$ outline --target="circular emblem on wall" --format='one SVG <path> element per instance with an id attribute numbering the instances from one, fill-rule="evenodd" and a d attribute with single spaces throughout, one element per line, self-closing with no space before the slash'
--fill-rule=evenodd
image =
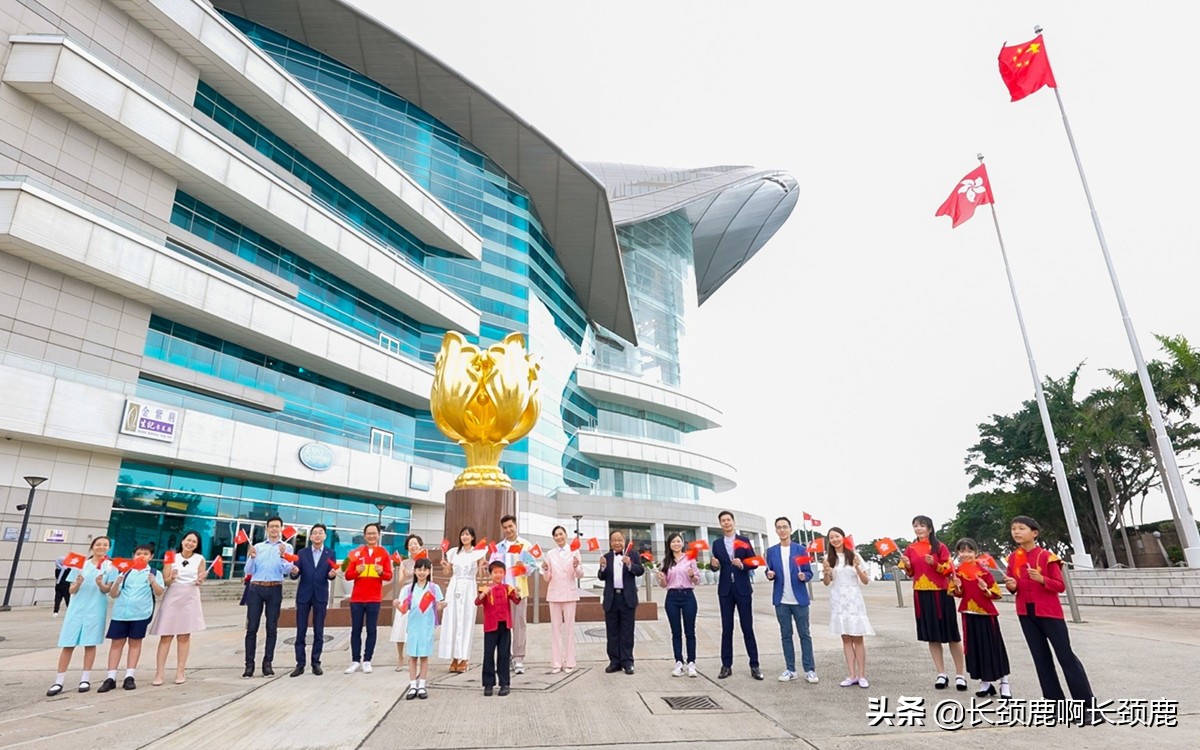
<path id="1" fill-rule="evenodd" d="M 299 451 L 299 460 L 308 468 L 315 471 L 324 471 L 332 467 L 334 456 L 330 448 L 320 443 L 313 442 L 303 445 Z"/>

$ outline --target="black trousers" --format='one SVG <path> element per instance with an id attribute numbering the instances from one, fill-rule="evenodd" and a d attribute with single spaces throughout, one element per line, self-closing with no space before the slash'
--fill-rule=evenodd
<path id="1" fill-rule="evenodd" d="M 245 663 L 247 667 L 253 667 L 255 663 L 256 645 L 259 627 L 264 611 L 266 615 L 266 638 L 263 659 L 264 664 L 272 664 L 277 637 L 277 627 L 282 601 L 282 585 L 270 586 L 263 586 L 252 583 L 246 589 L 247 623 L 245 639 Z"/>
<path id="2" fill-rule="evenodd" d="M 731 668 L 733 660 L 733 622 L 735 607 L 737 614 L 737 618 L 741 629 L 750 667 L 756 669 L 759 665 L 759 658 L 756 640 L 753 628 L 752 595 L 739 596 L 731 592 L 728 596 L 718 596 L 719 601 L 722 627 L 721 646 L 721 662 L 723 667 Z"/>
<path id="3" fill-rule="evenodd" d="M 64 604 L 69 607 L 69 602 L 71 597 L 70 590 L 71 583 L 64 581 L 58 581 L 55 585 L 55 593 L 53 613 L 57 614 L 60 610 L 60 604 Z"/>
<path id="4" fill-rule="evenodd" d="M 605 611 L 606 637 L 607 654 L 611 665 L 623 667 L 631 667 L 635 664 L 633 657 L 636 609 L 628 606 L 623 595 L 614 595 L 609 609 Z"/>
<path id="5" fill-rule="evenodd" d="M 510 668 L 512 632 L 507 623 L 501 622 L 495 631 L 484 631 L 484 652 L 482 668 L 482 687 L 495 687 L 498 678 L 500 687 L 506 687 L 510 685 Z"/>
<path id="6" fill-rule="evenodd" d="M 306 663 L 306 644 L 310 611 L 311 613 L 314 643 L 312 647 L 311 664 L 315 666 L 320 664 L 323 647 L 323 632 L 327 609 L 327 605 L 322 603 L 306 602 L 296 602 L 297 630 L 295 645 L 296 665 L 303 667 Z"/>
<path id="7" fill-rule="evenodd" d="M 1054 664 L 1054 655 L 1060 664 L 1072 698 L 1090 703 L 1094 696 L 1084 668 L 1072 649 L 1066 624 L 1063 619 L 1023 615 L 1018 618 L 1035 666 L 1043 698 L 1060 701 L 1066 700 Z"/>
<path id="8" fill-rule="evenodd" d="M 372 660 L 377 638 L 377 623 L 381 606 L 381 602 L 351 602 L 350 607 L 352 624 L 351 629 L 351 643 L 352 661 L 356 662 Z M 366 647 L 363 651 L 362 632 L 364 625 L 366 630 Z"/>

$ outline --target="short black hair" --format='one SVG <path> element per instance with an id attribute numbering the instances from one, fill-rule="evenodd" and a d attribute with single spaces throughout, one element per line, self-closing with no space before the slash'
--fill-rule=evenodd
<path id="1" fill-rule="evenodd" d="M 623 531 L 620 529 L 611 529 L 608 537 L 610 541 L 611 541 L 614 534 L 620 534 L 624 537 Z"/>
<path id="2" fill-rule="evenodd" d="M 775 519 L 774 524 L 778 524 L 779 521 L 784 521 L 788 524 L 789 528 L 792 526 L 790 519 L 785 516 L 781 516 Z"/>
<path id="3" fill-rule="evenodd" d="M 152 546 L 148 543 L 143 543 L 137 545 L 134 549 L 135 556 L 137 552 L 144 550 L 152 554 L 153 554 L 153 550 Z"/>
<path id="4" fill-rule="evenodd" d="M 557 530 L 563 530 L 564 534 L 568 534 L 567 533 L 566 529 L 562 526 L 561 525 L 557 525 L 552 529 L 551 534 L 552 538 L 554 534 Z"/>
<path id="5" fill-rule="evenodd" d="M 512 520 L 515 525 L 517 521 L 515 516 L 511 514 L 507 514 L 501 517 L 500 521 L 501 527 L 505 523 Z"/>
<path id="6" fill-rule="evenodd" d="M 277 515 L 268 518 L 266 522 L 266 526 L 273 522 L 278 521 L 282 527 L 283 523 L 283 519 Z"/>
<path id="7" fill-rule="evenodd" d="M 309 531 L 310 535 L 312 531 L 319 528 L 328 532 L 327 526 L 323 523 L 316 523 L 311 526 Z"/>
<path id="8" fill-rule="evenodd" d="M 1029 516 L 1023 515 L 1019 515 L 1014 517 L 1010 523 L 1010 526 L 1019 523 L 1025 525 L 1029 528 L 1034 531 L 1040 532 L 1040 526 L 1036 520 Z"/>
<path id="9" fill-rule="evenodd" d="M 963 537 L 956 542 L 955 549 L 957 551 L 967 549 L 977 553 L 979 550 L 978 544 L 971 538 L 967 537 Z"/>
<path id="10" fill-rule="evenodd" d="M 499 560 L 494 560 L 489 564 L 488 568 L 489 572 L 493 571 L 497 569 L 501 570 L 505 570 L 506 568 L 505 564 Z"/>
<path id="11" fill-rule="evenodd" d="M 368 529 L 374 526 L 378 532 L 382 533 L 382 528 L 380 524 L 376 522 L 369 522 L 363 526 L 363 533 L 365 534 Z"/>
<path id="12" fill-rule="evenodd" d="M 731 511 L 723 510 L 718 513 L 718 521 L 720 521 L 723 516 L 728 515 L 732 520 L 737 521 L 734 515 Z"/>

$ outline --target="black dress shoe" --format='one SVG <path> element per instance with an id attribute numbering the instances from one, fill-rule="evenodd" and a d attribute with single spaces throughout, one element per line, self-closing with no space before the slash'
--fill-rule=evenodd
<path id="1" fill-rule="evenodd" d="M 116 687 L 116 681 L 112 678 L 106 678 L 98 689 L 96 693 L 105 693 L 115 689 Z"/>
<path id="2" fill-rule="evenodd" d="M 983 690 L 979 690 L 975 692 L 975 696 L 982 697 L 992 696 L 996 695 L 996 689 L 994 685 L 989 685 L 987 689 Z"/>
<path id="3" fill-rule="evenodd" d="M 502 697 L 510 694 L 510 686 L 501 686 L 498 691 L 498 696 Z"/>
<path id="4" fill-rule="evenodd" d="M 254 675 L 254 669 L 253 665 L 247 665 L 243 673 L 242 678 L 252 678 Z"/>
<path id="5" fill-rule="evenodd" d="M 635 672 L 634 667 L 631 665 L 623 668 L 626 675 L 633 675 Z"/>
<path id="6" fill-rule="evenodd" d="M 123 685 L 123 690 L 135 690 L 137 685 L 133 676 L 128 676 L 124 678 Z"/>
<path id="7" fill-rule="evenodd" d="M 312 673 L 315 675 L 320 676 L 324 674 L 324 671 L 320 664 L 312 664 Z"/>
<path id="8" fill-rule="evenodd" d="M 621 670 L 620 666 L 616 664 L 609 664 L 604 671 L 611 674 Z"/>
<path id="9" fill-rule="evenodd" d="M 46 693 L 46 697 L 53 697 L 59 695 L 63 690 L 63 685 L 55 683 Z"/>
<path id="10" fill-rule="evenodd" d="M 756 667 L 752 667 L 750 671 L 753 679 L 761 681 L 764 677 L 762 672 L 760 668 Z"/>
<path id="11" fill-rule="evenodd" d="M 262 666 L 262 672 L 263 676 L 275 676 L 271 663 L 265 661 Z"/>
<path id="12" fill-rule="evenodd" d="M 483 692 L 484 696 L 489 696 L 489 697 L 493 695 L 493 687 L 489 686 L 483 687 Z"/>
<path id="13" fill-rule="evenodd" d="M 305 667 L 302 665 L 297 665 L 294 669 L 289 676 L 292 677 L 297 677 L 301 675 L 305 672 Z"/>
<path id="14" fill-rule="evenodd" d="M 730 667 L 722 666 L 720 670 L 718 675 L 718 679 L 724 679 L 732 675 L 732 671 Z"/>

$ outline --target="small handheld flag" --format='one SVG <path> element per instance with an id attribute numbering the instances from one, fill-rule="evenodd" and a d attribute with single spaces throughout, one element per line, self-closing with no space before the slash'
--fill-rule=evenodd
<path id="1" fill-rule="evenodd" d="M 297 532 L 296 528 L 288 524 L 282 531 L 282 538 L 286 541 L 291 539 L 296 536 Z"/>
<path id="2" fill-rule="evenodd" d="M 522 562 L 517 562 L 512 565 L 510 569 L 511 572 L 514 577 L 527 575 L 528 571 L 526 566 Z"/>
<path id="3" fill-rule="evenodd" d="M 744 559 L 743 564 L 749 567 L 754 568 L 767 565 L 764 558 L 760 556 L 752 556 Z"/>
<path id="4" fill-rule="evenodd" d="M 65 556 L 63 563 L 64 567 L 78 570 L 82 570 L 86 560 L 85 556 L 78 553 L 72 552 Z"/>
<path id="5" fill-rule="evenodd" d="M 404 558 L 402 554 L 398 551 L 393 551 L 391 558 L 394 564 L 398 565 L 402 563 Z"/>
<path id="6" fill-rule="evenodd" d="M 639 555 L 642 559 L 648 562 L 652 562 L 654 558 L 653 553 L 649 551 L 644 551 Z"/>
<path id="7" fill-rule="evenodd" d="M 444 554 L 448 552 L 450 548 L 450 543 L 448 539 L 443 539 L 440 546 L 443 553 Z"/>
<path id="8" fill-rule="evenodd" d="M 543 552 L 539 544 L 535 544 L 531 547 L 530 552 L 531 556 L 535 559 L 542 559 Z"/>
<path id="9" fill-rule="evenodd" d="M 905 551 L 907 552 L 910 548 L 917 556 L 922 557 L 931 553 L 931 546 L 929 542 L 925 541 L 916 541 L 911 543 Z"/>
<path id="10" fill-rule="evenodd" d="M 811 558 L 807 555 L 800 555 L 794 558 L 794 562 L 798 567 L 800 566 L 807 565 L 811 563 Z"/>
<path id="11" fill-rule="evenodd" d="M 579 551 L 581 545 L 581 541 L 579 537 L 574 537 L 571 542 L 569 546 L 572 551 Z"/>
<path id="12" fill-rule="evenodd" d="M 628 543 L 625 549 L 624 553 L 625 557 L 631 555 L 633 550 L 633 542 L 631 539 Z"/>
<path id="13" fill-rule="evenodd" d="M 427 590 L 420 600 L 419 609 L 422 613 L 426 612 L 432 604 L 436 601 L 436 597 L 432 591 Z"/>
<path id="14" fill-rule="evenodd" d="M 115 568 L 121 573 L 125 573 L 132 569 L 133 563 L 132 559 L 122 558 L 113 558 L 112 561 Z"/>
<path id="15" fill-rule="evenodd" d="M 709 551 L 710 547 L 708 541 L 703 539 L 699 539 L 692 542 L 688 545 L 688 548 L 696 550 Z"/>
<path id="16" fill-rule="evenodd" d="M 176 556 L 174 550 L 168 550 L 163 557 L 163 562 L 164 566 L 172 565 L 175 561 Z"/>
<path id="17" fill-rule="evenodd" d="M 699 550 L 695 548 L 690 548 L 685 552 L 685 557 L 690 560 L 696 560 L 699 554 Z"/>
<path id="18" fill-rule="evenodd" d="M 497 545 L 493 542 L 488 542 L 487 549 L 489 556 L 495 556 L 497 553 Z"/>
<path id="19" fill-rule="evenodd" d="M 250 541 L 249 537 L 244 529 L 239 526 L 237 529 L 234 540 L 236 544 L 242 544 L 247 543 Z"/>
<path id="20" fill-rule="evenodd" d="M 747 541 L 740 539 L 735 539 L 733 543 L 733 547 L 735 550 L 742 549 L 748 550 L 752 550 L 752 545 Z"/>
<path id="21" fill-rule="evenodd" d="M 224 578 L 224 568 L 223 557 L 217 556 L 212 562 L 210 569 L 217 578 Z"/>
<path id="22" fill-rule="evenodd" d="M 474 550 L 479 551 L 483 550 L 488 549 L 488 539 L 485 537 L 475 545 Z"/>
<path id="23" fill-rule="evenodd" d="M 292 553 L 287 553 L 285 552 L 280 555 L 284 560 L 290 563 L 295 563 L 299 561 L 299 555 Z"/>
<path id="24" fill-rule="evenodd" d="M 961 562 L 957 571 L 958 576 L 963 579 L 972 581 L 978 578 L 980 571 L 978 565 L 973 561 Z"/>
<path id="25" fill-rule="evenodd" d="M 885 537 L 875 542 L 875 547 L 879 554 L 885 557 L 898 550 L 898 548 L 895 542 L 891 538 Z"/>
<path id="26" fill-rule="evenodd" d="M 825 554 L 825 542 L 824 537 L 819 537 L 810 542 L 807 548 L 810 554 Z"/>
<path id="27" fill-rule="evenodd" d="M 412 554 L 412 560 L 428 559 L 429 555 L 428 550 L 423 548 L 418 550 Z"/>
<path id="28" fill-rule="evenodd" d="M 519 544 L 515 544 L 508 547 L 508 552 L 510 553 L 517 554 L 521 553 L 523 549 L 523 545 Z"/>
<path id="29" fill-rule="evenodd" d="M 587 551 L 592 552 L 600 550 L 600 543 L 596 537 L 592 537 L 587 540 Z"/>

